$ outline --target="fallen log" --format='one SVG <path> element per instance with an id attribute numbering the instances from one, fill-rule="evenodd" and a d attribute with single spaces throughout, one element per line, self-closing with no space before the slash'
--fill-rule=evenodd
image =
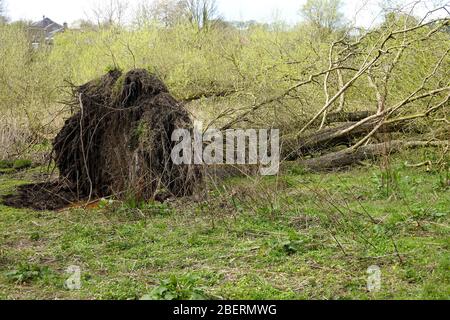
<path id="1" fill-rule="evenodd" d="M 401 150 L 424 147 L 437 147 L 449 145 L 450 141 L 434 141 L 430 142 L 424 141 L 406 141 L 397 140 L 387 143 L 374 144 L 361 147 L 356 150 L 348 149 L 341 151 L 327 154 L 320 157 L 300 161 L 300 164 L 311 171 L 327 171 L 350 166 L 362 161 L 371 159 L 375 159 L 386 154 L 390 154 L 398 152 Z"/>
<path id="2" fill-rule="evenodd" d="M 342 122 L 355 122 L 360 121 L 366 118 L 375 114 L 375 112 L 369 111 L 357 111 L 355 112 L 337 112 L 328 114 L 325 121 L 325 124 L 328 124 Z"/>
<path id="3" fill-rule="evenodd" d="M 323 129 L 313 133 L 296 138 L 294 143 L 294 147 L 292 147 L 292 143 L 287 142 L 286 145 L 291 146 L 284 151 L 284 158 L 287 160 L 295 160 L 311 154 L 317 152 L 329 149 L 341 145 L 351 146 L 355 139 L 363 137 L 373 130 L 377 124 L 376 121 L 370 121 L 359 126 L 348 132 L 346 130 L 354 126 L 357 122 L 350 122 L 334 127 Z M 380 127 L 378 132 L 381 133 L 403 132 L 401 131 L 411 130 L 407 128 L 408 122 L 401 122 L 386 124 Z"/>
<path id="4" fill-rule="evenodd" d="M 221 98 L 226 97 L 233 94 L 237 92 L 237 90 L 232 89 L 234 90 L 226 90 L 215 92 L 204 92 L 193 94 L 183 99 L 182 100 L 183 103 L 191 103 L 191 102 L 203 99 L 216 98 Z"/>

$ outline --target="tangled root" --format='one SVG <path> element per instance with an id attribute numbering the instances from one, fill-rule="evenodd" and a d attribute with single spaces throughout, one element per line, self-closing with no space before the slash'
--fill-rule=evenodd
<path id="1" fill-rule="evenodd" d="M 114 195 L 120 197 L 132 195 L 141 200 L 154 199 L 158 191 L 162 189 L 176 197 L 188 196 L 192 194 L 201 177 L 201 173 L 198 167 L 189 165 L 177 166 L 171 162 L 171 152 L 175 143 L 171 141 L 172 132 L 177 129 L 193 129 L 193 124 L 185 108 L 170 95 L 165 85 L 155 76 L 142 69 L 135 69 L 123 75 L 119 70 L 112 71 L 102 77 L 75 88 L 73 105 L 79 107 L 79 111 L 65 122 L 64 126 L 53 142 L 53 157 L 59 170 L 61 179 L 65 181 L 79 194 L 85 196 L 103 197 Z"/>

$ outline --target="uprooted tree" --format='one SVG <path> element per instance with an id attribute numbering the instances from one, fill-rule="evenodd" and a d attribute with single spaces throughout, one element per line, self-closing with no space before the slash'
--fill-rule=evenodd
<path id="1" fill-rule="evenodd" d="M 17 207 L 28 207 L 41 210 L 62 208 L 74 202 L 113 196 L 120 199 L 131 197 L 136 201 L 144 201 L 166 197 L 178 197 L 191 195 L 202 178 L 200 167 L 193 165 L 176 165 L 172 162 L 171 153 L 175 143 L 172 139 L 172 133 L 177 129 L 192 129 L 193 125 L 190 117 L 184 106 L 171 96 L 163 82 L 144 69 L 134 69 L 125 74 L 118 70 L 112 70 L 100 78 L 73 88 L 72 100 L 68 104 L 75 113 L 70 117 L 54 140 L 52 156 L 59 171 L 58 180 L 36 184 L 21 186 L 17 194 L 4 197 L 5 204 Z"/>
<path id="2" fill-rule="evenodd" d="M 80 110 L 68 120 L 54 141 L 54 158 L 62 178 L 67 180 L 74 190 L 85 196 L 94 196 L 99 197 L 113 195 L 120 197 L 130 193 L 137 199 L 147 200 L 155 197 L 158 192 L 164 189 L 174 196 L 191 195 L 200 175 L 199 169 L 188 165 L 174 165 L 171 160 L 171 153 L 174 143 L 171 139 L 174 130 L 192 128 L 192 122 L 185 108 L 171 96 L 163 83 L 145 70 L 137 69 L 124 74 L 117 70 L 113 70 L 101 78 L 75 88 L 73 105 Z"/>

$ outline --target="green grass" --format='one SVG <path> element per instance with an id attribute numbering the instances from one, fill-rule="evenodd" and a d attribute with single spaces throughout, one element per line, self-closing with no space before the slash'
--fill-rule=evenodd
<path id="1" fill-rule="evenodd" d="M 33 163 L 32 162 L 31 160 L 23 159 L 17 159 L 19 160 L 11 161 L 1 160 L 0 163 L 0 169 L 6 170 L 5 169 L 21 170 L 26 169 L 31 167 Z"/>
<path id="2" fill-rule="evenodd" d="M 143 299 L 448 299 L 450 295 L 450 244 L 449 229 L 450 199 L 449 189 L 442 184 L 443 172 L 403 166 L 405 157 L 414 157 L 419 162 L 429 154 L 406 154 L 394 160 L 391 169 L 395 171 L 395 188 L 386 191 L 379 167 L 374 166 L 357 168 L 344 172 L 321 174 L 306 173 L 293 165 L 280 177 L 251 179 L 235 178 L 225 181 L 225 186 L 212 191 L 208 202 L 198 203 L 185 199 L 166 205 L 148 204 L 136 206 L 129 203 L 104 202 L 95 210 L 70 209 L 59 212 L 37 212 L 0 206 L 0 298 L 11 299 Z M 31 180 L 31 176 L 13 173 L 0 176 L 0 194 L 12 192 L 16 186 Z M 382 270 L 382 289 L 376 293 L 366 291 L 367 268 L 377 264 Z M 63 282 L 71 275 L 64 273 L 71 264 L 81 267 L 81 290 L 69 291 Z"/>

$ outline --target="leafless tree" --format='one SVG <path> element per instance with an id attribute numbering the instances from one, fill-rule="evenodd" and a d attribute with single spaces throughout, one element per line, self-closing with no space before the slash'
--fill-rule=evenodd
<path id="1" fill-rule="evenodd" d="M 303 16 L 308 22 L 312 24 L 319 29 L 334 30 L 342 24 L 343 19 L 343 15 L 341 11 L 342 4 L 342 0 L 308 0 L 302 8 L 301 12 Z"/>
<path id="2" fill-rule="evenodd" d="M 200 30 L 206 29 L 210 28 L 213 22 L 218 19 L 218 8 L 216 0 L 184 0 L 185 4 L 187 10 L 188 18 L 192 25 Z"/>
<path id="3" fill-rule="evenodd" d="M 186 2 L 183 0 L 153 0 L 155 1 L 143 0 L 138 6 L 136 14 L 136 20 L 139 25 L 144 25 L 150 21 L 157 21 L 161 23 L 166 26 L 173 26 L 187 18 L 187 11 Z"/>
<path id="4" fill-rule="evenodd" d="M 109 0 L 105 2 L 100 2 L 96 3 L 92 9 L 93 18 L 97 23 L 99 27 L 109 27 L 123 24 L 128 7 L 128 3 L 123 0 Z"/>

